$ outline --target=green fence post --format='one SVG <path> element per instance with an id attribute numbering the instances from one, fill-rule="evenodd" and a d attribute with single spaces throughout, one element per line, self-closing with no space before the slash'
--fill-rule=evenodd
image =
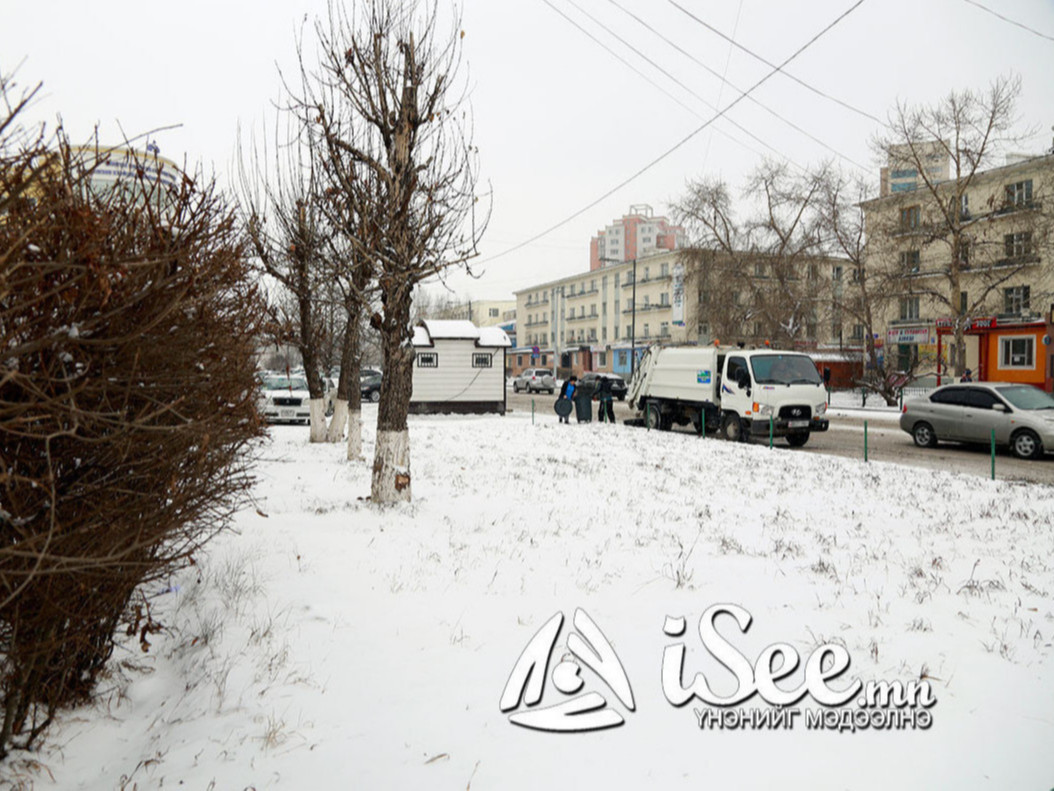
<path id="1" fill-rule="evenodd" d="M 535 400 L 536 399 L 532 398 L 532 427 L 535 423 Z"/>
<path id="2" fill-rule="evenodd" d="M 994 482 L 995 478 L 995 451 L 996 447 L 995 442 L 995 431 L 993 428 L 991 431 L 991 478 Z"/>
<path id="3" fill-rule="evenodd" d="M 899 389 L 899 407 L 902 411 L 903 409 L 903 387 L 902 387 L 900 388 Z"/>
<path id="4" fill-rule="evenodd" d="M 861 389 L 862 399 L 862 407 L 866 407 L 866 398 L 867 392 L 866 388 L 862 387 Z"/>
<path id="5" fill-rule="evenodd" d="M 774 434 L 774 418 L 770 414 L 770 421 L 769 444 L 769 448 L 773 448 Z"/>
<path id="6" fill-rule="evenodd" d="M 864 420 L 864 460 L 866 464 L 868 461 L 868 424 L 867 420 Z"/>

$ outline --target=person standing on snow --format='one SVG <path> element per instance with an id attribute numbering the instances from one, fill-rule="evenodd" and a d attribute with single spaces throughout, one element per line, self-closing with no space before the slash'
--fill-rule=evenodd
<path id="1" fill-rule="evenodd" d="M 565 399 L 572 401 L 577 384 L 577 378 L 573 374 L 564 382 L 559 393 L 558 400 Z M 569 420 L 567 415 L 561 415 L 559 422 L 569 424 Z"/>
<path id="2" fill-rule="evenodd" d="M 596 396 L 598 400 L 598 421 L 602 423 L 606 421 L 614 424 L 615 420 L 613 406 L 612 382 L 609 378 L 600 376 L 597 382 Z"/>

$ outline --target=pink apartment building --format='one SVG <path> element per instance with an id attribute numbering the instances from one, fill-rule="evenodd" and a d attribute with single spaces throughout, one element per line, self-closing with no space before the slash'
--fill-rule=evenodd
<path id="1" fill-rule="evenodd" d="M 631 205 L 628 213 L 599 232 L 590 242 L 590 270 L 596 270 L 608 265 L 630 261 L 665 251 L 680 249 L 684 244 L 684 232 L 682 227 L 671 224 L 667 218 L 654 216 L 652 206 L 645 204 Z"/>

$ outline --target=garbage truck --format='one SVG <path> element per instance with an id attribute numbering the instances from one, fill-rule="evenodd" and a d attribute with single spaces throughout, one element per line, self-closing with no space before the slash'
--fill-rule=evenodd
<path id="1" fill-rule="evenodd" d="M 674 425 L 693 425 L 697 432 L 717 433 L 732 441 L 746 441 L 753 437 L 783 437 L 793 448 L 805 445 L 811 433 L 828 430 L 826 389 L 812 359 L 804 353 L 766 348 L 750 349 L 709 346 L 652 346 L 642 356 L 629 386 L 628 401 L 641 414 L 635 422 L 655 429 L 668 430 Z"/>

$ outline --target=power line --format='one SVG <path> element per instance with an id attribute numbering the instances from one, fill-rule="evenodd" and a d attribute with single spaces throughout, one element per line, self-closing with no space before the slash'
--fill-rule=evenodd
<path id="1" fill-rule="evenodd" d="M 570 17 L 548 0 L 541 0 L 548 6 L 614 57 L 658 90 L 697 118 L 703 118 L 700 114 L 664 88 L 641 71 Z M 777 154 L 777 150 L 759 138 L 729 119 L 732 124 Z M 753 149 L 737 138 L 719 130 L 728 137 L 756 155 L 761 156 L 760 152 Z M 572 2 L 568 0 L 575 8 L 595 22 L 597 21 Z M 662 69 L 638 52 L 639 55 L 661 71 Z M 696 95 L 696 96 L 714 110 L 718 109 L 710 105 Z M 678 83 L 683 88 L 691 93 L 687 86 Z M 596 23 L 601 27 L 611 33 L 605 26 Z"/>
<path id="2" fill-rule="evenodd" d="M 782 70 L 782 66 L 776 66 L 772 63 L 743 45 L 735 41 L 722 32 L 681 6 L 674 0 L 666 0 L 672 5 L 690 18 L 738 48 L 776 71 L 781 71 L 785 76 L 799 84 L 815 94 L 834 102 L 847 109 L 880 124 L 885 124 L 882 120 L 867 111 L 858 108 L 807 83 L 793 74 Z"/>
<path id="3" fill-rule="evenodd" d="M 638 16 L 622 6 L 615 0 L 607 0 L 613 5 L 636 21 L 661 39 L 667 44 L 685 56 L 722 82 L 738 92 L 743 93 L 741 89 L 711 68 L 705 63 L 678 45 Z M 834 148 L 777 112 L 753 97 L 749 97 L 752 102 L 789 126 L 820 145 L 845 161 L 862 170 L 867 170 L 867 168 Z M 728 39 L 731 43 L 735 44 L 734 39 Z"/>
<path id="4" fill-rule="evenodd" d="M 856 0 L 856 2 L 810 39 L 781 63 L 755 83 L 745 92 L 670 148 L 598 198 L 581 209 L 552 226 L 519 244 L 477 264 L 488 263 L 531 244 L 572 221 L 597 205 L 630 183 L 678 150 L 730 110 L 797 57 L 859 7 L 865 0 Z"/>
<path id="5" fill-rule="evenodd" d="M 964 1 L 993 15 L 1008 23 L 1016 26 L 1047 40 L 1054 41 L 1054 37 L 1043 33 L 1029 26 L 1009 18 L 973 0 L 964 0 Z"/>
<path id="6" fill-rule="evenodd" d="M 722 98 L 731 59 L 733 48 L 729 46 L 723 71 L 720 80 L 717 100 L 717 104 L 720 105 Z M 738 0 L 736 17 L 733 25 L 732 38 L 734 39 L 738 31 L 738 26 L 741 15 L 743 0 Z M 708 160 L 712 140 L 712 134 L 708 137 L 706 150 L 702 162 L 704 170 Z M 655 31 L 654 32 L 662 38 L 666 39 Z"/>

